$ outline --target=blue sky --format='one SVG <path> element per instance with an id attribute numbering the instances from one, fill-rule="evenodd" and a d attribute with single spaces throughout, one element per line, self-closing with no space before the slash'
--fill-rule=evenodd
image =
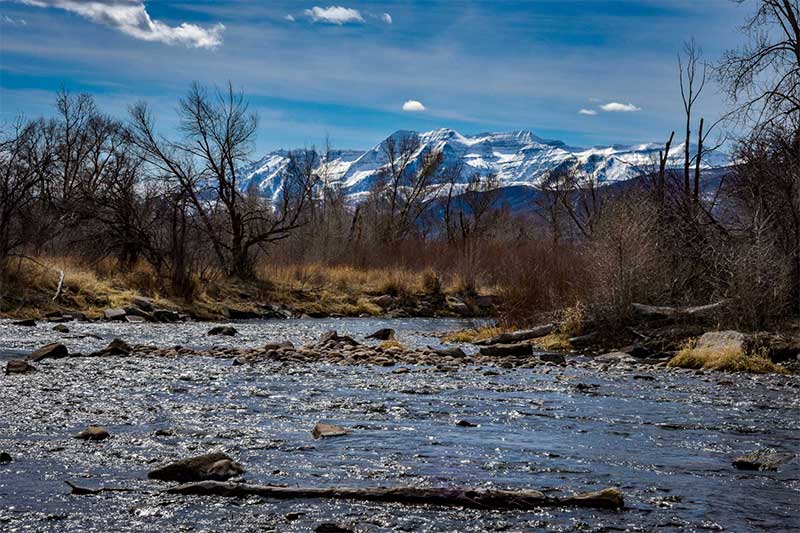
<path id="1" fill-rule="evenodd" d="M 124 118 L 128 105 L 143 99 L 152 105 L 165 132 L 174 127 L 176 102 L 194 80 L 207 84 L 233 84 L 244 91 L 260 117 L 257 151 L 321 144 L 328 138 L 337 148 L 368 148 L 397 129 L 425 130 L 448 126 L 464 133 L 525 129 L 578 146 L 664 140 L 671 129 L 681 129 L 681 103 L 677 80 L 677 54 L 685 40 L 694 37 L 709 61 L 715 61 L 725 49 L 742 44 L 738 29 L 754 7 L 725 0 L 468 2 L 462 1 L 355 2 L 342 0 L 290 2 L 270 1 L 0 0 L 0 111 L 4 122 L 21 113 L 30 116 L 51 113 L 54 93 L 61 87 L 93 93 L 106 112 Z M 711 82 L 698 106 L 708 121 L 724 112 L 727 102 Z"/>

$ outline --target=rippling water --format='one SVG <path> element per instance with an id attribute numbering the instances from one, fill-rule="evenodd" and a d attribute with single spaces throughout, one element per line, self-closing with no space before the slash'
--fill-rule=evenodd
<path id="1" fill-rule="evenodd" d="M 767 446 L 798 453 L 800 422 L 797 378 L 694 374 L 642 369 L 604 372 L 578 367 L 505 370 L 471 367 L 445 373 L 415 367 L 409 374 L 392 374 L 392 368 L 321 365 L 279 365 L 231 366 L 230 360 L 198 357 L 165 358 L 111 357 L 54 360 L 37 363 L 40 372 L 0 378 L 0 450 L 12 454 L 14 462 L 0 466 L 0 530 L 17 531 L 309 531 L 322 522 L 334 522 L 358 531 L 795 531 L 799 529 L 800 463 L 796 460 L 782 466 L 779 472 L 745 472 L 732 469 L 731 460 L 736 454 Z M 507 487 L 569 492 L 621 486 L 628 508 L 621 512 L 549 509 L 536 512 L 474 510 L 312 500 L 285 501 L 185 497 L 157 493 L 165 485 L 146 480 L 146 472 L 162 462 L 222 449 L 247 467 L 247 481 L 304 486 L 366 486 L 387 485 Z M 395 320 L 343 319 L 236 323 L 241 335 L 234 339 L 206 338 L 207 324 L 146 325 L 68 324 L 70 334 L 60 336 L 44 325 L 26 329 L 0 324 L 2 351 L 6 358 L 69 335 L 93 333 L 103 338 L 65 338 L 71 351 L 91 351 L 116 336 L 132 343 L 253 346 L 287 338 L 302 343 L 331 328 L 360 337 L 380 327 L 394 327 L 405 344 L 437 344 L 433 332 L 461 327 L 464 321 L 423 319 Z M 309 429 L 319 420 L 350 427 L 352 435 L 321 441 L 312 440 Z M 90 487 L 125 487 L 138 492 L 71 497 L 65 479 Z M 114 438 L 94 444 L 69 437 L 93 422 L 107 427 Z M 173 429 L 175 436 L 153 436 L 156 429 Z M 478 427 L 455 426 L 461 418 L 476 423 Z M 286 520 L 289 512 L 302 513 L 296 521 Z"/>

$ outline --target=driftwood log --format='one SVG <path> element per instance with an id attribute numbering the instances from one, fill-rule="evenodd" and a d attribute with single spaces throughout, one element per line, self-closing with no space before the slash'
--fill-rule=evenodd
<path id="1" fill-rule="evenodd" d="M 690 317 L 700 317 L 712 314 L 727 305 L 728 301 L 724 300 L 718 302 L 701 306 L 689 307 L 684 308 L 663 306 L 654 306 L 636 303 L 632 304 L 633 309 L 642 315 L 657 318 L 665 318 L 676 319 Z"/>
<path id="2" fill-rule="evenodd" d="M 529 356 L 533 355 L 533 346 L 530 344 L 494 344 L 496 345 L 482 346 L 479 351 L 481 355 L 497 357 L 516 356 Z"/>
<path id="3" fill-rule="evenodd" d="M 270 486 L 227 482 L 204 481 L 180 485 L 166 490 L 168 493 L 186 495 L 209 495 L 227 497 L 243 497 L 256 496 L 279 499 L 296 499 L 319 498 L 449 506 L 456 506 L 491 509 L 533 509 L 543 507 L 558 507 L 562 506 L 607 509 L 621 509 L 625 506 L 622 494 L 618 488 L 608 488 L 594 492 L 565 497 L 553 497 L 536 490 L 501 490 L 454 488 L 427 488 L 409 487 L 387 488 L 350 488 L 344 487 L 322 488 L 313 488 Z"/>
<path id="4" fill-rule="evenodd" d="M 546 324 L 527 330 L 523 330 L 501 334 L 491 338 L 476 342 L 473 344 L 486 346 L 498 344 L 513 344 L 548 335 L 556 328 L 555 324 Z"/>

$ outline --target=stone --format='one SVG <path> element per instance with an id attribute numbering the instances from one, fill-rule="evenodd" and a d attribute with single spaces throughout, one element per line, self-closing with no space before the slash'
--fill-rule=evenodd
<path id="1" fill-rule="evenodd" d="M 104 440 L 110 437 L 109 432 L 101 426 L 91 425 L 82 431 L 74 435 L 73 438 L 81 440 L 85 440 L 98 441 Z"/>
<path id="2" fill-rule="evenodd" d="M 57 324 L 51 329 L 54 331 L 61 333 L 69 333 L 70 329 L 62 324 Z"/>
<path id="3" fill-rule="evenodd" d="M 0 464 L 7 464 L 12 463 L 13 459 L 10 454 L 9 454 L 5 452 L 0 452 Z"/>
<path id="4" fill-rule="evenodd" d="M 460 420 L 455 423 L 456 426 L 463 427 L 478 427 L 478 424 L 473 423 L 466 420 Z"/>
<path id="5" fill-rule="evenodd" d="M 713 351 L 720 351 L 733 348 L 738 349 L 744 352 L 746 348 L 747 337 L 742 333 L 731 330 L 717 331 L 704 333 L 697 341 L 695 345 L 695 349 L 707 349 Z"/>
<path id="6" fill-rule="evenodd" d="M 5 374 L 19 374 L 31 372 L 37 369 L 24 360 L 18 359 L 16 360 L 11 360 L 7 362 L 5 370 Z"/>
<path id="7" fill-rule="evenodd" d="M 312 430 L 312 435 L 314 439 L 327 438 L 347 435 L 349 432 L 343 428 L 332 424 L 322 423 L 317 423 Z"/>
<path id="8" fill-rule="evenodd" d="M 452 347 L 448 348 L 434 349 L 435 354 L 440 357 L 452 357 L 458 359 L 462 359 L 466 357 L 466 353 L 459 347 Z"/>
<path id="9" fill-rule="evenodd" d="M 479 307 L 484 308 L 489 308 L 493 306 L 495 302 L 496 296 L 492 295 L 479 295 L 475 297 L 475 302 Z"/>
<path id="10" fill-rule="evenodd" d="M 152 311 L 151 315 L 155 321 L 162 322 L 175 322 L 180 320 L 180 315 L 178 312 L 164 309 L 156 309 Z"/>
<path id="11" fill-rule="evenodd" d="M 592 360 L 597 363 L 632 363 L 637 362 L 635 358 L 628 354 L 623 352 L 610 352 L 605 354 L 599 355 Z"/>
<path id="12" fill-rule="evenodd" d="M 124 317 L 126 322 L 131 323 L 143 323 L 147 321 L 144 317 L 137 315 L 131 315 L 129 314 Z"/>
<path id="13" fill-rule="evenodd" d="M 790 453 L 780 452 L 774 449 L 769 448 L 760 450 L 741 456 L 735 458 L 732 463 L 735 468 L 743 470 L 772 471 L 776 471 L 780 465 L 785 463 L 794 458 L 794 454 Z"/>
<path id="14" fill-rule="evenodd" d="M 390 340 L 395 338 L 395 330 L 390 328 L 382 328 L 367 336 L 366 339 L 373 339 L 383 341 Z"/>
<path id="15" fill-rule="evenodd" d="M 625 353 L 633 357 L 638 359 L 649 358 L 654 354 L 653 350 L 647 347 L 638 344 L 634 344 L 619 349 L 618 352 Z"/>
<path id="16" fill-rule="evenodd" d="M 559 365 L 563 365 L 566 364 L 566 359 L 564 355 L 557 353 L 536 353 L 537 358 L 543 362 L 551 363 Z"/>
<path id="17" fill-rule="evenodd" d="M 40 348 L 32 353 L 28 358 L 28 360 L 36 362 L 45 359 L 56 359 L 68 357 L 69 353 L 65 345 L 58 343 L 51 343 Z"/>
<path id="18" fill-rule="evenodd" d="M 447 306 L 449 310 L 455 313 L 463 316 L 467 316 L 471 314 L 469 306 L 464 302 L 458 298 L 451 296 L 447 296 L 446 301 Z"/>
<path id="19" fill-rule="evenodd" d="M 146 312 L 149 312 L 153 311 L 154 307 L 153 303 L 153 299 L 146 297 L 141 296 L 137 296 L 131 299 L 131 303 L 140 309 Z"/>
<path id="20" fill-rule="evenodd" d="M 319 523 L 314 530 L 315 533 L 354 533 L 354 530 L 340 526 L 338 524 L 330 522 L 326 522 L 324 523 Z"/>
<path id="21" fill-rule="evenodd" d="M 232 326 L 215 326 L 208 331 L 207 335 L 211 336 L 215 335 L 234 336 L 239 332 Z"/>
<path id="22" fill-rule="evenodd" d="M 148 472 L 148 478 L 164 481 L 173 481 L 182 483 L 200 481 L 224 481 L 245 473 L 245 469 L 225 454 L 220 451 L 173 462 Z"/>
<path id="23" fill-rule="evenodd" d="M 115 338 L 103 349 L 92 353 L 91 356 L 106 356 L 129 355 L 132 351 L 132 347 L 127 343 L 121 339 Z"/>
<path id="24" fill-rule="evenodd" d="M 32 319 L 25 319 L 23 320 L 15 321 L 11 323 L 12 325 L 17 326 L 32 327 L 36 326 L 36 321 Z"/>
<path id="25" fill-rule="evenodd" d="M 125 316 L 129 313 L 123 308 L 108 308 L 103 313 L 105 319 L 115 321 L 121 321 L 125 319 Z"/>

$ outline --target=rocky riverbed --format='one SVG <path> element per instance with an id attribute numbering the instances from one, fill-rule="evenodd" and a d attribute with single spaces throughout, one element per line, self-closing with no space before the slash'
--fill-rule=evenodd
<path id="1" fill-rule="evenodd" d="M 665 369 L 662 361 L 568 356 L 562 360 L 550 354 L 480 355 L 473 346 L 460 346 L 464 353 L 442 353 L 437 333 L 470 325 L 457 319 L 330 319 L 238 322 L 235 335 L 206 335 L 212 325 L 193 323 L 163 324 L 65 323 L 67 332 L 53 332 L 51 323 L 20 327 L 0 322 L 1 359 L 22 358 L 46 343 L 61 342 L 71 354 L 99 352 L 117 337 L 130 347 L 130 354 L 49 359 L 31 363 L 37 371 L 0 377 L 0 451 L 10 459 L 0 466 L 0 529 L 14 531 L 218 531 L 312 531 L 327 522 L 352 531 L 624 531 L 797 531 L 797 503 L 800 499 L 800 464 L 793 458 L 773 471 L 739 470 L 731 463 L 742 454 L 768 448 L 792 456 L 800 446 L 800 380 L 795 376 L 755 376 Z M 166 494 L 169 483 L 148 479 L 147 473 L 167 462 L 211 452 L 224 452 L 244 467 L 246 482 L 294 487 L 460 486 L 541 490 L 556 497 L 618 485 L 625 495 L 625 511 L 555 508 L 527 511 L 502 511 L 310 499 L 281 501 L 256 497 L 234 499 Z M 316 440 L 310 431 L 320 421 L 347 429 L 344 435 Z M 71 438 L 92 424 L 102 425 L 111 436 L 99 441 Z M 84 487 L 127 489 L 93 495 L 72 496 L 65 480 Z M 400 347 L 384 341 L 365 337 L 381 328 L 394 328 Z"/>

